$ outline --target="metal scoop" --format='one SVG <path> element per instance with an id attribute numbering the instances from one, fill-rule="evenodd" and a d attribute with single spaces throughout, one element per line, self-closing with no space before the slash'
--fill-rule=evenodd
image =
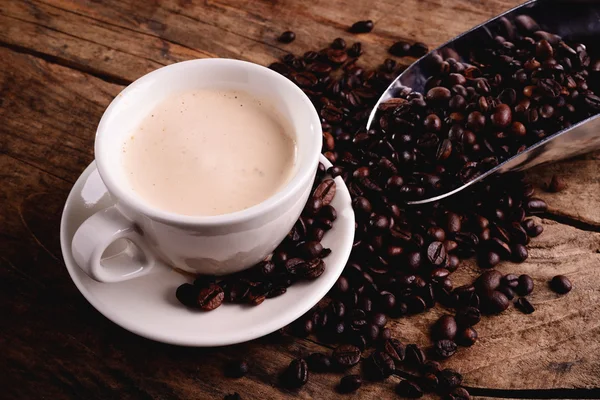
<path id="1" fill-rule="evenodd" d="M 468 62 L 468 49 L 490 40 L 492 36 L 489 28 L 510 21 L 521 15 L 530 16 L 543 30 L 554 33 L 569 41 L 593 44 L 598 40 L 600 32 L 600 1 L 587 0 L 532 0 L 488 21 L 453 39 L 420 59 L 409 67 L 392 83 L 381 97 L 371 113 L 367 123 L 368 130 L 371 126 L 380 104 L 399 95 L 403 91 L 410 89 L 423 94 L 426 80 L 431 74 L 427 71 L 433 56 L 449 54 L 461 62 Z M 492 174 L 523 170 L 540 164 L 559 160 L 600 149 L 600 115 L 598 114 L 551 135 L 465 184 L 451 191 L 429 198 L 406 202 L 410 204 L 423 204 L 439 200 L 452 195 L 484 179 Z"/>

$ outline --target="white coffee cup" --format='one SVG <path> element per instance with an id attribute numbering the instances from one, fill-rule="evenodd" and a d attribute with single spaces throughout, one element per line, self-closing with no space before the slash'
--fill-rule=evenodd
<path id="1" fill-rule="evenodd" d="M 196 274 L 224 275 L 245 269 L 261 261 L 280 243 L 299 217 L 310 193 L 317 169 L 322 140 L 322 133 L 319 116 L 307 96 L 292 82 L 272 70 L 249 62 L 227 59 L 200 59 L 173 64 L 154 71 L 133 82 L 114 99 L 105 112 L 98 126 L 95 142 L 95 155 L 98 172 L 116 204 L 93 215 L 82 224 L 75 234 L 72 243 L 73 256 L 80 267 L 92 278 L 101 282 L 117 282 L 145 275 L 150 272 L 159 259 L 172 267 Z M 293 176 L 284 188 L 263 202 L 244 210 L 218 216 L 187 216 L 161 210 L 151 206 L 134 192 L 127 182 L 120 160 L 121 149 L 125 138 L 156 105 L 173 93 L 204 88 L 229 89 L 241 90 L 257 97 L 270 99 L 280 115 L 289 121 L 297 148 L 297 156 Z M 110 245 L 120 239 L 127 239 L 138 247 L 126 261 L 107 267 L 101 257 Z"/>

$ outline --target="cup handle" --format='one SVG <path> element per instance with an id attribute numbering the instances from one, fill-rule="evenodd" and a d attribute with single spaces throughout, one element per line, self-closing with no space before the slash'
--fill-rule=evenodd
<path id="1" fill-rule="evenodd" d="M 156 257 L 147 245 L 141 234 L 136 229 L 134 224 L 120 213 L 114 205 L 92 215 L 77 229 L 72 241 L 72 252 L 75 260 L 81 269 L 89 276 L 97 281 L 106 283 L 119 282 L 143 276 L 149 273 L 156 264 Z M 102 255 L 109 246 L 119 239 L 126 239 L 136 245 L 139 251 L 124 251 L 119 258 L 118 265 L 103 265 Z M 132 250 L 129 244 L 127 250 Z"/>

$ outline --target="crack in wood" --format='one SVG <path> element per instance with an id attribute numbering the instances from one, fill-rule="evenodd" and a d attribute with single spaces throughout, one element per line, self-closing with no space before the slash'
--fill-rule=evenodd
<path id="1" fill-rule="evenodd" d="M 36 57 L 50 63 L 55 64 L 93 76 L 106 82 L 123 86 L 129 85 L 132 81 L 125 79 L 121 77 L 98 70 L 85 65 L 74 62 L 71 60 L 35 50 L 18 45 L 0 41 L 0 46 L 21 54 L 25 54 Z"/>
<path id="2" fill-rule="evenodd" d="M 600 233 L 600 226 L 588 223 L 565 215 L 561 215 L 553 213 L 545 213 L 539 216 L 546 219 L 554 221 L 564 225 L 572 226 L 573 227 L 584 231 L 595 232 Z"/>

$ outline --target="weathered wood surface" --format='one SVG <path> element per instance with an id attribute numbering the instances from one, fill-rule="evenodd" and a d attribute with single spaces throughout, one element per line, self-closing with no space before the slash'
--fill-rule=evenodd
<path id="1" fill-rule="evenodd" d="M 340 397 L 332 390 L 340 376 L 332 374 L 315 375 L 301 392 L 292 393 L 276 388 L 276 374 L 293 358 L 316 350 L 328 352 L 328 347 L 311 340 L 274 335 L 246 344 L 216 349 L 187 349 L 155 343 L 130 334 L 107 320 L 90 306 L 72 284 L 62 262 L 58 237 L 60 214 L 69 189 L 93 157 L 94 129 L 108 103 L 129 82 L 159 66 L 191 58 L 213 56 L 240 58 L 266 64 L 289 51 L 299 52 L 322 47 L 337 36 L 362 41 L 373 66 L 385 58 L 385 48 L 400 38 L 436 45 L 518 3 L 511 0 L 477 1 L 460 0 L 432 1 L 277 1 L 116 1 L 98 2 L 57 0 L 53 1 L 5 1 L 0 3 L 0 254 L 0 394 L 7 399 L 68 398 L 103 399 L 113 398 L 218 399 L 236 390 L 246 399 L 275 399 L 288 397 L 331 399 Z M 481 396 L 532 397 L 600 397 L 600 226 L 600 155 L 590 156 L 536 169 L 529 174 L 539 186 L 557 172 L 569 182 L 568 190 L 554 194 L 539 191 L 551 206 L 543 220 L 545 233 L 533 241 L 529 259 L 524 264 L 503 264 L 499 270 L 533 275 L 537 289 L 531 298 L 538 311 L 528 317 L 514 310 L 479 324 L 480 342 L 470 349 L 463 349 L 447 363 L 465 374 L 466 385 L 478 388 Z M 395 332 L 406 342 L 428 344 L 427 327 L 443 310 L 434 310 L 424 315 L 392 321 Z M 247 377 L 234 381 L 223 378 L 222 363 L 233 355 L 251 358 L 253 368 Z M 576 288 L 567 296 L 557 296 L 547 289 L 547 280 L 558 272 L 570 276 Z M 381 385 L 368 384 L 355 398 L 377 399 L 393 397 L 394 378 Z M 350 35 L 343 30 L 356 19 L 373 18 L 376 29 L 369 35 Z M 453 276 L 458 284 L 472 279 L 478 269 L 470 262 Z M 284 29 L 293 29 L 299 37 L 293 44 L 283 46 L 274 39 Z M 568 389 L 541 392 L 534 389 Z"/>

